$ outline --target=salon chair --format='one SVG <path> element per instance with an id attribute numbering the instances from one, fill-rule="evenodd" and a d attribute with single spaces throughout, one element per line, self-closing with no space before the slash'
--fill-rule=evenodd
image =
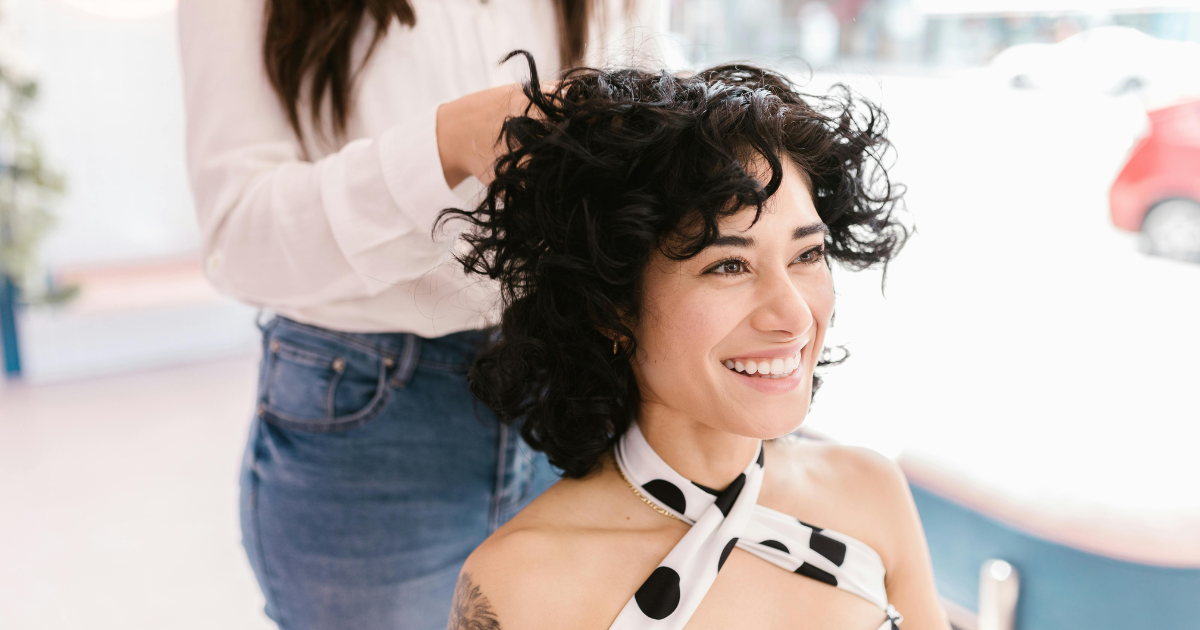
<path id="1" fill-rule="evenodd" d="M 1200 491 L 1200 479 L 1174 480 L 1180 491 L 1194 496 L 1179 496 L 1183 510 L 1174 513 L 1122 511 L 1118 501 L 1088 514 L 1071 505 L 1056 506 L 1036 501 L 1034 491 L 1014 492 L 1021 484 L 981 483 L 967 471 L 931 454 L 910 450 L 898 459 L 907 476 L 928 539 L 937 585 L 953 625 L 960 630 L 1200 630 L 1200 514 L 1186 508 Z"/>

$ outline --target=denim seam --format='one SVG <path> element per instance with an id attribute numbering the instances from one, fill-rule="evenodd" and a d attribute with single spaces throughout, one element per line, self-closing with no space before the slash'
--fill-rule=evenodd
<path id="1" fill-rule="evenodd" d="M 265 326 L 259 326 L 262 332 L 261 349 L 261 357 L 258 377 L 257 382 L 258 392 L 265 393 L 268 385 L 270 375 L 268 371 L 268 361 L 269 327 L 272 323 L 268 322 Z M 260 399 L 259 403 L 263 402 Z"/>
<path id="2" fill-rule="evenodd" d="M 406 387 L 414 372 L 419 362 L 420 339 L 416 334 L 408 333 L 405 337 L 405 341 L 397 367 L 396 372 L 389 382 L 389 386 L 401 388 Z"/>
<path id="3" fill-rule="evenodd" d="M 335 374 L 330 381 L 329 387 L 326 396 L 325 409 L 327 414 L 330 418 L 334 418 L 335 411 L 335 405 L 337 388 L 344 375 L 344 370 L 339 371 L 335 370 Z M 372 397 L 372 403 L 373 401 L 375 397 Z M 369 401 L 368 407 L 371 405 Z"/>
<path id="4" fill-rule="evenodd" d="M 534 486 L 534 477 L 537 466 L 535 464 L 533 455 L 527 448 L 521 448 L 521 444 L 518 444 L 517 451 L 518 455 L 524 458 L 527 472 L 525 476 L 522 480 L 522 487 L 517 502 L 519 504 L 523 503 L 530 499 Z"/>
<path id="5" fill-rule="evenodd" d="M 321 352 L 281 339 L 274 339 L 271 344 L 278 344 L 278 350 L 272 353 L 281 355 L 293 360 L 293 362 L 312 367 L 328 367 L 339 357 L 327 352 Z"/>
<path id="6" fill-rule="evenodd" d="M 429 369 L 457 374 L 466 374 L 469 370 L 472 364 L 464 363 L 456 363 L 454 364 L 423 360 L 419 362 L 422 368 Z"/>
<path id="7" fill-rule="evenodd" d="M 260 406 L 265 406 L 268 399 L 268 393 L 274 388 L 277 371 L 275 364 L 278 358 L 275 354 L 271 352 L 264 346 L 265 351 L 263 363 L 264 363 L 263 388 L 261 392 L 262 399 L 259 402 Z"/>
<path id="8" fill-rule="evenodd" d="M 262 531 L 260 523 L 258 493 L 260 483 L 257 468 L 259 441 L 256 437 L 254 446 L 253 459 L 250 471 L 251 483 L 251 525 L 254 529 L 254 546 L 263 575 L 262 588 L 270 610 L 274 613 L 276 622 L 280 628 L 286 627 L 283 617 L 282 609 L 279 605 L 273 572 L 267 567 L 267 557 L 262 545 Z"/>
<path id="9" fill-rule="evenodd" d="M 489 531 L 493 532 L 498 529 L 506 486 L 507 466 L 507 451 L 509 428 L 505 423 L 499 423 L 499 433 L 497 461 L 497 478 L 490 508 Z"/>

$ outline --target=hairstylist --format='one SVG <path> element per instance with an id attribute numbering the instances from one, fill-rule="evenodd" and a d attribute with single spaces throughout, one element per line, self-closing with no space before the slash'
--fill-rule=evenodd
<path id="1" fill-rule="evenodd" d="M 203 237 L 206 274 L 222 293 L 277 314 L 264 326 L 257 406 L 241 475 L 241 518 L 244 546 L 267 602 L 267 613 L 282 629 L 429 630 L 445 628 L 458 570 L 473 548 L 556 478 L 546 463 L 470 395 L 464 376 L 485 334 L 487 308 L 496 301 L 490 286 L 466 278 L 450 256 L 457 235 L 431 232 L 440 210 L 462 205 L 473 177 L 487 180 L 501 121 L 526 105 L 510 71 L 497 63 L 511 49 L 526 49 L 548 69 L 619 57 L 596 54 L 630 38 L 630 27 L 653 22 L 655 3 L 642 0 L 632 8 L 591 6 L 605 0 L 182 0 L 178 11 L 186 96 L 189 170 Z"/>

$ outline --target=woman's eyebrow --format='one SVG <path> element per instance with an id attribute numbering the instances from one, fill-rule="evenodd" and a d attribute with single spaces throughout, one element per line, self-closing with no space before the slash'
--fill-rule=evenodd
<path id="1" fill-rule="evenodd" d="M 733 235 L 722 235 L 715 238 L 711 245 L 716 246 L 751 247 L 755 244 L 755 238 Z M 798 240 L 817 233 L 828 233 L 829 229 L 825 224 L 819 222 L 798 227 L 793 232 L 793 239 Z"/>
<path id="2" fill-rule="evenodd" d="M 747 237 L 732 235 L 722 235 L 714 239 L 711 246 L 718 246 L 752 247 L 755 241 L 753 237 Z"/>
<path id="3" fill-rule="evenodd" d="M 799 240 L 816 233 L 828 233 L 829 231 L 828 227 L 824 224 L 820 222 L 798 227 L 793 231 L 793 240 Z"/>

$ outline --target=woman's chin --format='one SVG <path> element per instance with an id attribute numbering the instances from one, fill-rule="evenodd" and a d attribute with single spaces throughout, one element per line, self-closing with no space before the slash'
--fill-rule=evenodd
<path id="1" fill-rule="evenodd" d="M 718 391 L 724 390 L 732 400 L 738 401 L 740 407 L 750 410 L 777 413 L 784 410 L 795 410 L 799 402 L 803 401 L 801 407 L 806 410 L 811 397 L 812 371 L 801 365 L 790 374 L 779 376 L 752 375 L 727 369 L 718 379 L 724 382 L 717 383 Z"/>
<path id="2" fill-rule="evenodd" d="M 721 422 L 723 430 L 740 436 L 766 440 L 773 439 L 795 432 L 803 423 L 808 413 L 808 399 L 807 395 L 802 399 L 774 400 L 769 404 L 763 404 L 742 406 L 735 412 L 731 411 Z"/>

